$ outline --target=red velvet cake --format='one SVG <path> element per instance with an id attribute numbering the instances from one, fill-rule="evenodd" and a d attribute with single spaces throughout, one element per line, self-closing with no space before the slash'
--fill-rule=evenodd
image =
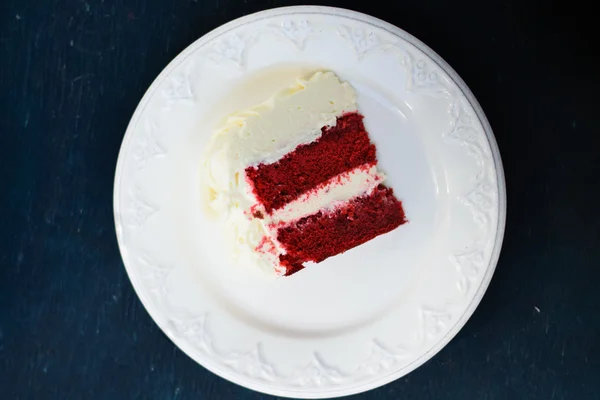
<path id="1" fill-rule="evenodd" d="M 209 182 L 207 193 L 209 204 L 216 211 L 228 210 L 224 226 L 232 231 L 235 250 L 238 259 L 252 260 L 254 264 L 269 264 L 278 274 L 288 276 L 304 268 L 307 262 L 317 263 L 355 247 L 396 228 L 407 221 L 401 203 L 395 196 L 392 189 L 383 185 L 384 175 L 377 171 L 376 149 L 365 128 L 362 115 L 357 111 L 354 90 L 349 84 L 340 82 L 334 73 L 319 73 L 250 110 L 232 115 L 226 127 L 217 133 L 211 144 L 206 167 Z"/>

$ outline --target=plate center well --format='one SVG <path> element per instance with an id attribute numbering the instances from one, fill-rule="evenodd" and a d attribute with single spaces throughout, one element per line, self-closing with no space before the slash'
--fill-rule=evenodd
<path id="1" fill-rule="evenodd" d="M 398 198 L 403 201 L 410 222 L 391 232 L 319 264 L 310 265 L 307 269 L 289 278 L 272 279 L 261 271 L 245 270 L 229 262 L 221 244 L 222 238 L 215 223 L 204 218 L 196 188 L 200 183 L 190 176 L 190 187 L 179 198 L 192 200 L 186 208 L 190 213 L 179 222 L 190 233 L 184 236 L 185 245 L 196 250 L 185 252 L 191 256 L 188 263 L 194 274 L 209 291 L 220 305 L 239 318 L 264 329 L 281 331 L 287 334 L 308 335 L 322 335 L 333 334 L 362 326 L 378 318 L 400 303 L 408 291 L 413 289 L 422 264 L 421 259 L 428 250 L 433 233 L 436 213 L 440 206 L 433 171 L 428 162 L 424 147 L 412 127 L 410 108 L 370 81 L 359 76 L 343 74 L 357 90 L 359 110 L 365 117 L 365 124 L 377 147 L 381 170 L 388 176 L 387 185 L 393 187 Z M 226 114 L 262 101 L 278 89 L 292 83 L 295 78 L 316 69 L 311 66 L 287 66 L 274 70 L 253 74 L 236 83 L 236 89 L 226 95 L 202 118 L 201 139 L 194 140 L 186 161 L 190 171 L 198 171 L 203 145 L 215 126 Z"/>

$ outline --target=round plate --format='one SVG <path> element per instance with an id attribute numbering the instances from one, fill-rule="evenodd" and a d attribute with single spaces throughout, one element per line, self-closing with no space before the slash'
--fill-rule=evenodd
<path id="1" fill-rule="evenodd" d="M 176 345 L 205 368 L 233 382 L 261 392 L 290 397 L 319 398 L 347 395 L 377 387 L 407 374 L 437 353 L 462 327 L 479 302 L 489 282 L 498 258 L 505 225 L 505 186 L 499 153 L 485 115 L 464 83 L 440 57 L 408 33 L 372 17 L 345 10 L 320 7 L 290 7 L 263 12 L 235 20 L 202 37 L 177 57 L 156 79 L 137 108 L 126 133 L 119 156 L 114 189 L 115 222 L 122 257 L 135 290 L 153 319 Z M 278 279 L 230 264 L 215 224 L 205 218 L 200 197 L 200 155 L 214 129 L 230 112 L 255 105 L 299 77 L 317 69 L 331 70 L 357 88 L 359 109 L 378 151 L 379 162 L 397 196 L 403 201 L 410 223 L 358 247 L 287 278 Z"/>

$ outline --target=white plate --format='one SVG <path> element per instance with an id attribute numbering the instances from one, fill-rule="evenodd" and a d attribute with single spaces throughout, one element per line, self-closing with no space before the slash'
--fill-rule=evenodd
<path id="1" fill-rule="evenodd" d="M 114 189 L 115 222 L 122 256 L 133 286 L 152 318 L 178 347 L 203 366 L 226 379 L 258 391 L 283 396 L 317 398 L 340 396 L 368 390 L 403 376 L 433 356 L 458 332 L 477 306 L 491 278 L 499 253 L 505 225 L 505 188 L 500 158 L 487 118 L 464 83 L 449 66 L 421 42 L 396 27 L 363 14 L 325 7 L 290 7 L 263 12 L 235 20 L 202 37 L 183 52 L 156 79 L 137 108 L 125 136 L 119 156 Z M 316 68 L 330 69 L 357 88 L 359 108 L 377 148 L 381 166 L 405 208 L 410 224 L 288 278 L 271 279 L 260 271 L 246 270 L 228 263 L 216 227 L 204 218 L 199 197 L 199 155 L 216 125 L 228 113 L 263 100 L 292 79 Z"/>

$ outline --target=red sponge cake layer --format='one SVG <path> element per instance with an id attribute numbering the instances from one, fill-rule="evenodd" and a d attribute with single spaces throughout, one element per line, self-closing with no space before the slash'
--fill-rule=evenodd
<path id="1" fill-rule="evenodd" d="M 286 275 L 290 275 L 302 269 L 303 263 L 308 261 L 319 262 L 364 243 L 379 235 L 389 232 L 407 221 L 400 201 L 396 199 L 391 188 L 380 185 L 369 195 L 356 198 L 341 208 L 329 213 L 319 212 L 313 215 L 303 218 L 288 226 L 279 229 L 277 233 L 277 239 L 285 249 L 287 253 L 280 256 L 280 262 L 286 269 Z"/>
<path id="2" fill-rule="evenodd" d="M 275 163 L 252 166 L 245 169 L 246 175 L 252 186 L 255 195 L 269 213 L 296 199 L 306 192 L 342 173 L 365 164 L 376 163 L 376 147 L 371 143 L 363 123 L 363 116 L 356 112 L 352 112 L 337 118 L 336 125 L 332 127 L 323 127 L 321 137 L 312 143 L 298 146 L 295 150 L 289 153 Z"/>

